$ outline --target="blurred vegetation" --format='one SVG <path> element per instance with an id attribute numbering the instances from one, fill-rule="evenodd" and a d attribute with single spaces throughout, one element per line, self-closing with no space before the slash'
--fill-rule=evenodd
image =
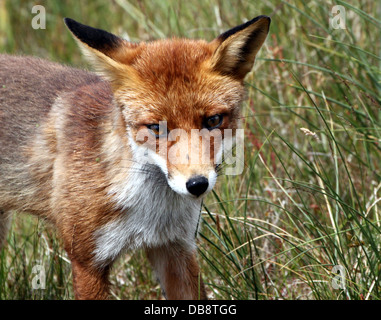
<path id="1" fill-rule="evenodd" d="M 269 15 L 272 19 L 270 34 L 251 74 L 247 77 L 248 99 L 243 108 L 246 152 L 244 173 L 238 176 L 222 176 L 214 194 L 207 198 L 203 214 L 203 225 L 199 239 L 200 259 L 209 296 L 215 299 L 381 299 L 380 233 L 381 197 L 381 89 L 380 24 L 381 6 L 380 1 L 292 1 L 228 1 L 220 0 L 180 1 L 116 0 L 56 1 L 0 0 L 0 52 L 34 55 L 78 66 L 87 66 L 62 19 L 68 16 L 82 23 L 107 30 L 132 41 L 145 41 L 174 36 L 212 40 L 221 32 L 261 14 Z M 70 266 L 49 227 L 32 218 L 15 219 L 7 248 L 0 254 L 0 299 L 59 299 L 72 297 Z M 113 298 L 147 299 L 160 297 L 160 290 L 143 254 L 139 251 L 120 260 L 112 270 Z M 31 269 L 37 260 L 46 266 L 48 289 L 37 291 L 31 289 Z M 31 9 L 37 3 L 46 8 L 46 30 L 34 30 L 31 26 Z M 329 23 L 335 3 L 345 8 L 345 29 L 333 29 Z M 345 268 L 345 289 L 335 289 L 332 284 L 337 274 L 330 272 L 337 264 Z"/>

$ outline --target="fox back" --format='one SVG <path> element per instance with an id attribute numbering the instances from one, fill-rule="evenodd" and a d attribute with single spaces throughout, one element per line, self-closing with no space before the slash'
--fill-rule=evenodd
<path id="1" fill-rule="evenodd" d="M 200 40 L 176 39 L 131 43 L 105 31 L 89 27 L 70 19 L 64 20 L 87 58 L 93 63 L 96 74 L 35 58 L 0 55 L 0 242 L 4 240 L 11 211 L 29 212 L 44 219 L 55 225 L 72 264 L 75 298 L 95 299 L 108 297 L 108 274 L 112 264 L 124 250 L 145 249 L 167 298 L 207 298 L 197 262 L 195 240 L 198 231 L 200 210 L 203 198 L 215 185 L 225 140 L 232 139 L 224 133 L 229 129 L 233 136 L 239 126 L 240 106 L 245 96 L 243 79 L 252 68 L 257 53 L 266 38 L 270 22 L 269 17 L 261 16 L 222 34 L 211 42 Z M 193 135 L 194 129 L 202 134 Z"/>

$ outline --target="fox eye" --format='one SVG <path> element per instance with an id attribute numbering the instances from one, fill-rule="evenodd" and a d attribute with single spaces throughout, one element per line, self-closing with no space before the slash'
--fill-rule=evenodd
<path id="1" fill-rule="evenodd" d="M 222 123 L 223 119 L 223 115 L 219 114 L 216 114 L 216 115 L 206 118 L 204 122 L 204 127 L 208 129 L 208 130 L 212 130 L 219 127 Z"/>
<path id="2" fill-rule="evenodd" d="M 157 138 L 162 137 L 167 135 L 167 131 L 165 131 L 166 127 L 165 126 L 161 126 L 158 124 L 151 124 L 146 126 L 149 130 L 149 132 L 155 136 Z"/>

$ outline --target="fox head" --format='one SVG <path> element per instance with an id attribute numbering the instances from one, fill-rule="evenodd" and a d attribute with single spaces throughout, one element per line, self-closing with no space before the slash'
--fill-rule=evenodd
<path id="1" fill-rule="evenodd" d="M 121 109 L 126 126 L 125 130 L 135 161 L 142 161 L 146 158 L 159 167 L 166 177 L 169 186 L 177 193 L 191 197 L 201 197 L 214 187 L 220 162 L 223 155 L 224 142 L 235 137 L 236 130 L 239 126 L 240 106 L 245 96 L 243 80 L 253 66 L 257 53 L 263 44 L 269 31 L 270 18 L 266 16 L 259 16 L 222 34 L 212 41 L 181 39 L 170 39 L 148 42 L 132 43 L 105 31 L 86 26 L 66 17 L 65 23 L 96 70 L 104 79 L 110 82 L 115 101 Z"/>

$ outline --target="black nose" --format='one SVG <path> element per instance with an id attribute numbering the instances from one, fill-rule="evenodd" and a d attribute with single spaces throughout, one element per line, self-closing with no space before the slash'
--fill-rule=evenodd
<path id="1" fill-rule="evenodd" d="M 192 195 L 199 196 L 204 193 L 207 189 L 209 184 L 208 181 L 208 179 L 203 176 L 196 176 L 191 178 L 187 181 L 186 186 L 187 189 Z"/>

